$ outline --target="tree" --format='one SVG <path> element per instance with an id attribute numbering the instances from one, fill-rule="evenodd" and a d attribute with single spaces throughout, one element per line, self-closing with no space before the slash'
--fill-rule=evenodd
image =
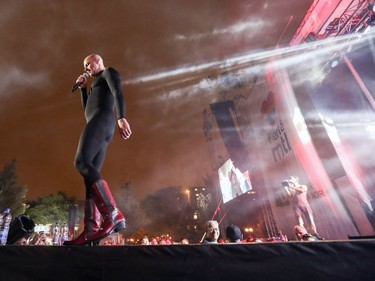
<path id="1" fill-rule="evenodd" d="M 58 223 L 62 224 L 68 221 L 68 209 L 70 204 L 76 203 L 75 197 L 68 197 L 66 193 L 60 190 L 57 194 L 52 194 L 38 198 L 37 200 L 30 203 L 30 207 L 27 209 L 26 214 L 30 216 L 36 224 L 51 224 Z"/>
<path id="2" fill-rule="evenodd" d="M 17 184 L 16 162 L 14 158 L 10 163 L 6 164 L 3 169 L 0 173 L 0 213 L 6 208 L 11 208 L 12 216 L 15 217 L 25 212 L 26 206 L 26 199 L 27 187 L 23 186 Z"/>

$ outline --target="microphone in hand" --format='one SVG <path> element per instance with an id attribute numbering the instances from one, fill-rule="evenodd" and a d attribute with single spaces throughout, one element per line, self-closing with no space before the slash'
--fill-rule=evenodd
<path id="1" fill-rule="evenodd" d="M 81 80 L 77 82 L 74 84 L 74 85 L 71 89 L 71 93 L 73 93 L 84 81 L 85 80 Z M 81 75 L 83 75 L 86 80 L 89 76 L 90 75 L 86 72 L 85 72 Z"/>

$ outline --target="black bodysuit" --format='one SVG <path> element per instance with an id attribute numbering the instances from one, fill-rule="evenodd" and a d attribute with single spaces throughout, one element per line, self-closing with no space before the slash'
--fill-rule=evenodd
<path id="1" fill-rule="evenodd" d="M 90 94 L 88 96 L 86 88 L 81 88 L 81 98 L 87 123 L 81 134 L 75 159 L 75 166 L 82 176 L 83 176 L 86 188 L 86 196 L 90 198 L 90 191 L 91 187 L 97 180 L 101 179 L 100 171 L 105 158 L 107 146 L 112 138 L 115 130 L 114 109 L 116 106 L 116 111 L 117 119 L 125 118 L 125 105 L 121 85 L 121 81 L 119 73 L 114 68 L 107 68 L 99 74 L 91 84 Z"/>

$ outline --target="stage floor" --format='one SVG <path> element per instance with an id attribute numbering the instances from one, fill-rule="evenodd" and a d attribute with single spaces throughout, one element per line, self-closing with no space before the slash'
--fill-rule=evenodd
<path id="1" fill-rule="evenodd" d="M 129 245 L 123 246 L 76 246 L 72 247 L 58 246 L 0 246 L 0 280 L 23 281 L 35 280 L 39 281 L 48 280 L 86 280 L 93 281 L 100 280 L 107 281 L 111 280 L 144 281 L 158 280 L 169 281 L 190 280 L 194 281 L 203 280 L 249 280 L 254 281 L 281 280 L 292 281 L 296 280 L 307 281 L 329 280 L 333 281 L 346 280 L 371 281 L 375 280 L 375 239 L 360 239 L 358 240 L 336 241 L 236 244 L 194 245 L 170 245 L 148 246 Z"/>

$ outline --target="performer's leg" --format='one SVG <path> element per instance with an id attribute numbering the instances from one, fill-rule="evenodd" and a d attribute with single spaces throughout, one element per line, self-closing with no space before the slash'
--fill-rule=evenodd
<path id="1" fill-rule="evenodd" d="M 84 245 L 92 242 L 91 236 L 99 230 L 101 219 L 99 210 L 98 210 L 92 195 L 92 184 L 101 178 L 100 171 L 105 158 L 107 145 L 112 137 L 113 131 L 107 132 L 105 130 L 101 130 L 93 123 L 89 123 L 82 132 L 77 151 L 75 161 L 75 166 L 84 179 L 86 190 L 86 197 L 84 217 L 84 231 L 75 239 L 67 242 L 65 245 Z"/>
<path id="2" fill-rule="evenodd" d="M 309 215 L 308 213 L 308 217 L 310 222 L 310 226 L 313 233 L 316 234 L 317 232 L 316 226 L 314 220 L 313 215 L 311 212 Z"/>
<path id="3" fill-rule="evenodd" d="M 301 210 L 298 206 L 297 207 L 296 205 L 294 209 L 296 218 L 298 225 L 304 227 L 304 223 Z"/>
<path id="4" fill-rule="evenodd" d="M 64 245 L 84 245 L 89 244 L 93 241 L 89 239 L 93 236 L 94 232 L 95 233 L 99 230 L 101 221 L 101 216 L 99 211 L 96 206 L 91 194 L 91 189 L 90 182 L 84 177 L 84 181 L 86 189 L 86 198 L 84 212 L 84 229 L 80 235 L 74 239 L 69 241 L 64 241 Z M 101 169 L 105 155 L 105 148 L 98 152 L 96 156 L 93 161 L 94 168 L 98 171 Z"/>
<path id="5" fill-rule="evenodd" d="M 302 217 L 300 216 L 298 216 L 297 219 L 298 225 L 305 227 L 304 226 L 304 222 Z"/>
<path id="6" fill-rule="evenodd" d="M 104 161 L 106 152 L 106 148 L 107 146 L 106 145 L 100 149 L 94 158 L 92 162 L 92 164 L 96 171 L 98 171 L 99 175 Z M 91 191 L 93 182 L 87 178 L 84 178 L 84 181 L 86 189 L 86 199 L 88 198 L 92 198 Z"/>
<path id="7" fill-rule="evenodd" d="M 92 195 L 96 205 L 103 218 L 103 221 L 101 225 L 100 230 L 93 234 L 90 240 L 94 241 L 102 239 L 114 232 L 120 231 L 121 229 L 125 228 L 125 219 L 124 217 L 118 208 L 106 181 L 102 179 L 100 179 L 92 185 Z"/>
<path id="8" fill-rule="evenodd" d="M 106 130 L 102 123 L 97 126 L 92 126 L 89 123 L 81 139 L 76 159 L 76 167 L 84 177 L 87 188 L 87 196 L 93 199 L 97 207 L 103 218 L 103 221 L 100 227 L 100 230 L 94 233 L 90 238 L 91 241 L 97 241 L 109 235 L 114 231 L 119 231 L 125 227 L 125 219 L 118 209 L 107 183 L 101 178 L 100 170 L 104 160 L 107 146 L 113 135 L 113 130 Z"/>
<path id="9" fill-rule="evenodd" d="M 91 239 L 90 238 L 99 230 L 100 226 L 100 221 L 101 219 L 100 214 L 97 208 L 93 199 L 89 198 L 85 200 L 84 221 L 84 230 L 79 236 L 72 240 L 68 241 L 64 241 L 64 245 L 85 245 L 91 243 Z"/>
<path id="10" fill-rule="evenodd" d="M 305 211 L 305 216 L 308 218 L 311 230 L 313 235 L 319 240 L 324 240 L 324 238 L 319 235 L 317 231 L 317 228 L 315 223 L 313 214 L 312 210 L 310 206 L 309 206 L 305 208 L 304 213 Z"/>
<path id="11" fill-rule="evenodd" d="M 87 186 L 89 190 L 92 184 L 96 181 L 101 178 L 100 173 L 100 169 L 105 157 L 105 153 L 108 142 L 106 135 L 103 136 L 97 132 L 101 132 L 95 126 L 89 123 L 82 132 L 77 150 L 74 164 L 76 168 L 83 177 L 85 182 L 86 188 Z"/>
<path id="12" fill-rule="evenodd" d="M 325 239 L 318 234 L 316 225 L 314 221 L 314 218 L 312 213 L 309 213 L 309 215 L 310 225 L 313 232 L 313 235 L 319 240 L 323 240 Z"/>

